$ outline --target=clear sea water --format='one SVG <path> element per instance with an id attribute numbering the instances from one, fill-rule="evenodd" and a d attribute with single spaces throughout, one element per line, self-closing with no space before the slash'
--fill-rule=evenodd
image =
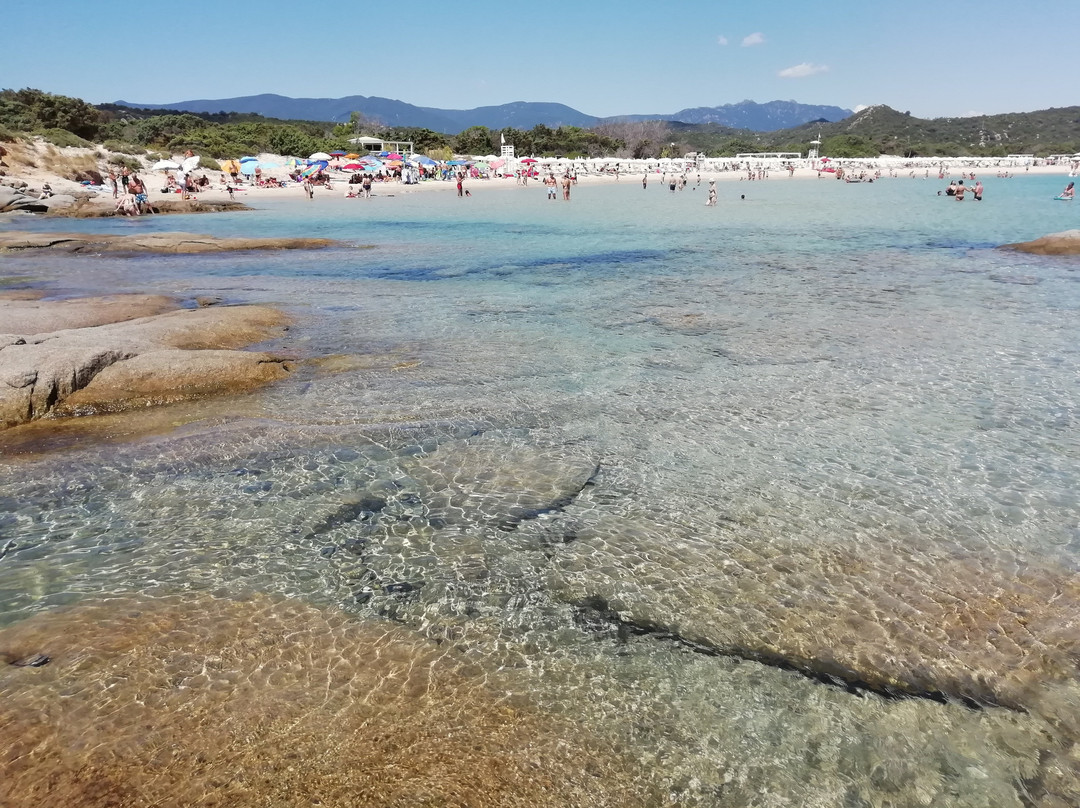
<path id="1" fill-rule="evenodd" d="M 1080 260 L 998 251 L 995 246 L 1080 227 L 1080 203 L 1053 202 L 1063 177 L 987 178 L 984 202 L 937 197 L 938 180 L 720 182 L 718 207 L 705 207 L 705 186 L 672 195 L 654 179 L 575 187 L 571 203 L 546 201 L 543 187 L 499 190 L 474 182 L 472 197 L 402 190 L 366 201 L 318 196 L 310 204 L 259 196 L 251 213 L 93 221 L 34 221 L 35 229 L 335 237 L 346 245 L 324 251 L 139 258 L 4 256 L 0 279 L 61 294 L 151 292 L 280 306 L 295 319 L 287 336 L 264 347 L 302 357 L 337 357 L 250 397 L 174 408 L 176 427 L 126 441 L 87 439 L 58 450 L 0 461 L 0 625 L 38 612 L 118 594 L 266 592 L 345 611 L 358 622 L 391 621 L 453 651 L 507 693 L 618 745 L 672 804 L 731 806 L 1013 806 L 1078 804 L 1079 505 Z"/>

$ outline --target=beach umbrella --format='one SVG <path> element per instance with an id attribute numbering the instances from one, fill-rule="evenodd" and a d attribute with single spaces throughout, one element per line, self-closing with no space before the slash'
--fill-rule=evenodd
<path id="1" fill-rule="evenodd" d="M 260 161 L 257 166 L 263 170 L 270 170 L 279 169 L 282 167 L 278 164 L 273 162 L 262 162 Z"/>
<path id="2" fill-rule="evenodd" d="M 182 165 L 170 160 L 160 160 L 151 166 L 151 170 L 179 170 Z"/>
<path id="3" fill-rule="evenodd" d="M 342 150 L 336 150 L 329 153 L 331 157 L 342 157 L 346 156 L 346 152 Z"/>
<path id="4" fill-rule="evenodd" d="M 404 158 L 400 153 L 394 152 L 393 153 L 389 153 L 385 155 L 386 158 L 392 160 L 400 160 Z M 382 156 L 384 155 L 379 155 Z"/>
<path id="5" fill-rule="evenodd" d="M 326 163 L 324 161 L 320 161 L 308 166 L 300 172 L 302 177 L 308 177 L 319 172 L 326 167 Z"/>
<path id="6" fill-rule="evenodd" d="M 311 161 L 323 161 L 327 162 L 331 159 L 330 155 L 323 152 L 317 152 L 310 155 L 308 159 Z"/>
<path id="7" fill-rule="evenodd" d="M 240 164 L 240 173 L 249 176 L 254 175 L 258 165 L 258 161 L 247 161 Z"/>
<path id="8" fill-rule="evenodd" d="M 348 153 L 350 154 L 345 154 L 344 157 L 351 160 L 357 159 L 361 156 L 360 155 L 355 153 Z"/>
<path id="9" fill-rule="evenodd" d="M 413 160 L 418 163 L 426 165 L 437 165 L 436 161 L 430 158 L 425 155 L 414 155 Z"/>
<path id="10" fill-rule="evenodd" d="M 488 164 L 493 168 L 499 168 L 503 166 L 506 162 L 503 158 L 499 158 L 492 161 Z"/>
<path id="11" fill-rule="evenodd" d="M 520 162 L 528 164 L 532 164 L 538 162 L 536 159 L 532 158 L 524 158 L 520 160 Z"/>
<path id="12" fill-rule="evenodd" d="M 490 165 L 485 162 L 478 162 L 474 165 L 477 169 L 486 171 L 490 169 Z"/>
<path id="13" fill-rule="evenodd" d="M 186 174 L 192 172 L 199 164 L 200 160 L 200 156 L 194 155 L 184 159 L 182 166 L 182 171 Z"/>
<path id="14" fill-rule="evenodd" d="M 345 164 L 342 168 L 345 170 L 351 171 L 362 170 L 364 166 L 359 163 L 352 162 L 352 163 Z"/>
<path id="15" fill-rule="evenodd" d="M 468 164 L 468 161 L 462 160 L 452 160 L 447 162 L 447 165 L 456 166 L 464 165 Z"/>

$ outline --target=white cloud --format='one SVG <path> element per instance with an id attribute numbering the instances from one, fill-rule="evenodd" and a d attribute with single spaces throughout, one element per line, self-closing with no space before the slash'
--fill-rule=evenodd
<path id="1" fill-rule="evenodd" d="M 817 65 L 810 63 L 802 63 L 779 71 L 777 75 L 782 78 L 802 78 L 829 71 L 829 67 L 822 65 Z"/>
<path id="2" fill-rule="evenodd" d="M 726 36 L 720 35 L 717 39 L 718 45 L 722 46 L 726 46 L 729 41 Z"/>
<path id="3" fill-rule="evenodd" d="M 741 45 L 744 47 L 749 47 L 765 43 L 765 38 L 763 34 L 759 32 L 755 32 L 743 38 Z"/>
<path id="4" fill-rule="evenodd" d="M 853 112 L 857 113 L 869 108 L 870 105 L 863 104 L 859 104 L 853 108 Z"/>

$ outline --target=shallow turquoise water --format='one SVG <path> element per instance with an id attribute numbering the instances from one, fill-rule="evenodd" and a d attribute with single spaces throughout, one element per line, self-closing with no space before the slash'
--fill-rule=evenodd
<path id="1" fill-rule="evenodd" d="M 1025 712 L 965 706 L 960 697 L 1009 696 L 1016 673 L 1035 658 L 1076 654 L 1066 628 L 1077 614 L 1069 592 L 1023 601 L 1043 580 L 1070 581 L 1080 556 L 1077 309 L 1080 262 L 995 251 L 994 246 L 1080 226 L 1074 205 L 1051 201 L 1061 177 L 989 179 L 983 203 L 937 198 L 937 180 L 722 182 L 716 209 L 704 207 L 705 187 L 672 195 L 657 182 L 576 187 L 571 204 L 546 201 L 543 188 L 494 190 L 476 182 L 468 200 L 446 193 L 398 193 L 368 201 L 326 197 L 239 214 L 37 224 L 42 228 L 330 237 L 361 245 L 316 252 L 156 258 L 7 258 L 0 271 L 62 293 L 152 291 L 282 305 L 298 322 L 276 348 L 307 356 L 347 354 L 366 358 L 347 373 L 305 372 L 242 403 L 245 418 L 190 424 L 174 435 L 0 465 L 0 546 L 15 545 L 0 561 L 0 620 L 109 592 L 260 589 L 347 607 L 361 619 L 394 619 L 446 643 L 539 704 L 609 732 L 634 751 L 682 805 L 1022 805 L 1037 767 L 1076 739 L 1045 717 L 1078 703 L 1075 681 L 1044 676 Z M 753 659 L 762 648 L 860 659 L 868 668 L 940 685 L 949 702 L 859 695 Z M 963 637 L 940 628 L 983 592 L 1023 617 L 1026 639 L 981 605 Z"/>

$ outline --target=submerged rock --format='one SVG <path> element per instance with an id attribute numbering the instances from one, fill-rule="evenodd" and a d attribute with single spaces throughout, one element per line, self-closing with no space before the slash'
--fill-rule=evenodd
<path id="1" fill-rule="evenodd" d="M 596 473 L 599 461 L 590 454 L 577 451 L 538 449 L 534 447 L 513 447 L 480 439 L 441 445 L 432 453 L 413 458 L 402 464 L 402 469 L 421 485 L 428 518 L 444 525 L 468 522 L 490 523 L 509 530 L 521 522 L 565 507 L 575 499 Z"/>
<path id="2" fill-rule="evenodd" d="M 626 518 L 607 516 L 575 528 L 574 540 L 555 557 L 557 572 L 551 579 L 558 597 L 577 604 L 602 603 L 614 621 L 632 630 L 678 640 L 703 650 L 797 669 L 883 692 L 965 700 L 1026 710 L 1030 695 L 1044 682 L 1077 680 L 1080 643 L 1074 628 L 1080 624 L 1080 581 L 1068 570 L 1034 562 L 1005 567 L 992 558 L 962 558 L 925 548 L 881 547 L 864 554 L 853 548 L 756 541 L 722 529 L 687 535 L 644 515 Z"/>
<path id="3" fill-rule="evenodd" d="M 363 623 L 335 610 L 322 611 L 297 601 L 252 597 L 240 602 L 201 596 L 156 601 L 145 598 L 117 599 L 42 615 L 0 630 L 0 649 L 47 648 L 52 663 L 37 669 L 0 666 L 0 759 L 5 763 L 0 785 L 0 803 L 11 808 L 211 805 L 248 806 L 308 804 L 366 806 L 637 806 L 661 804 L 643 781 L 641 768 L 587 728 L 534 709 L 520 699 L 511 705 L 493 677 L 470 674 L 456 656 L 386 622 Z"/>

